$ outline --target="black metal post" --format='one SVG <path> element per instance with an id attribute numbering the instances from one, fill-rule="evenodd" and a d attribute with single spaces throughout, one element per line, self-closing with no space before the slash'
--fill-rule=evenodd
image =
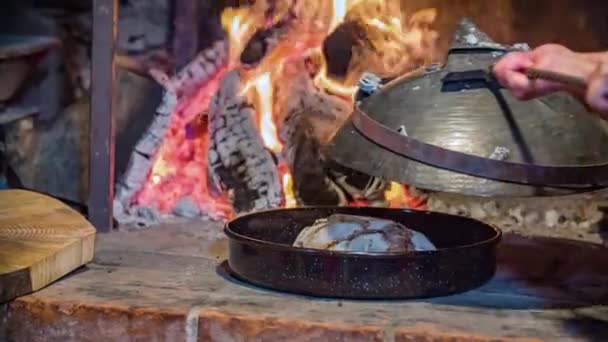
<path id="1" fill-rule="evenodd" d="M 114 92 L 115 68 L 114 60 L 116 45 L 118 0 L 94 0 L 93 15 L 92 75 L 90 125 L 89 195 L 88 202 L 88 219 L 96 228 L 100 232 L 110 232 L 113 226 L 113 218 L 112 207 L 114 190 L 115 120 Z"/>

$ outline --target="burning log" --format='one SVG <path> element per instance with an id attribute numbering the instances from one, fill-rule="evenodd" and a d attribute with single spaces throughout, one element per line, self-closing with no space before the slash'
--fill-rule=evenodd
<path id="1" fill-rule="evenodd" d="M 220 41 L 208 49 L 199 53 L 195 59 L 171 79 L 165 75 L 161 75 L 161 80 L 165 89 L 165 93 L 150 126 L 135 147 L 125 173 L 117 182 L 114 203 L 114 212 L 115 218 L 120 224 L 136 223 L 145 225 L 154 223 L 157 215 L 150 214 L 146 215 L 139 215 L 140 208 L 131 208 L 136 193 L 141 190 L 149 175 L 155 160 L 159 148 L 168 131 L 170 126 L 179 126 L 184 127 L 186 123 L 192 120 L 193 115 L 177 105 L 188 106 L 183 99 L 201 88 L 221 72 L 227 60 L 227 47 L 225 41 Z"/>
<path id="2" fill-rule="evenodd" d="M 262 0 L 243 7 L 226 9 L 222 14 L 221 22 L 227 35 L 226 41 L 202 52 L 177 75 L 170 77 L 161 71 L 131 60 L 124 60 L 124 65 L 141 73 L 147 73 L 165 88 L 163 100 L 148 131 L 136 146 L 127 170 L 117 184 L 114 213 L 121 224 L 145 216 L 144 223 L 152 223 L 159 213 L 196 217 L 225 218 L 235 213 L 294 205 L 292 184 L 300 204 L 375 204 L 382 201 L 388 184 L 383 180 L 334 166 L 324 157 L 324 147 L 352 112 L 352 99 L 356 88 L 345 80 L 333 80 L 322 47 L 327 36 L 343 23 L 351 5 L 343 8 L 332 6 L 332 2 L 296 0 L 267 1 Z M 360 9 L 361 21 L 399 35 L 404 30 L 390 26 L 399 21 L 388 8 L 378 8 L 385 15 L 379 20 L 367 16 L 367 10 Z M 374 46 L 374 52 L 389 71 L 394 71 L 391 58 L 386 57 L 381 46 Z M 417 46 L 420 37 L 414 34 L 407 39 L 399 41 L 401 50 L 411 53 L 408 48 Z M 367 33 L 365 39 L 375 42 L 377 36 Z"/>
<path id="3" fill-rule="evenodd" d="M 295 197 L 298 203 L 309 205 L 347 205 L 348 201 L 344 192 L 331 181 L 327 176 L 326 170 L 321 152 L 321 146 L 317 138 L 314 133 L 314 129 L 307 117 L 309 114 L 305 108 L 303 110 L 289 113 L 283 126 L 284 128 L 281 135 L 283 141 L 287 142 L 284 153 L 288 165 L 294 179 L 293 184 Z"/>
<path id="4" fill-rule="evenodd" d="M 117 67 L 122 68 L 137 75 L 157 81 L 154 76 L 163 75 L 167 75 L 173 68 L 165 50 L 160 52 L 143 57 L 135 57 L 127 55 L 115 55 L 115 62 Z"/>
<path id="5" fill-rule="evenodd" d="M 390 20 L 394 13 L 402 13 L 399 2 L 386 2 L 374 7 L 362 1 L 347 14 L 346 21 L 352 23 L 355 33 L 353 49 L 350 63 L 347 84 L 352 84 L 357 81 L 362 73 L 367 71 L 384 78 L 388 78 L 408 72 L 422 65 L 435 62 L 438 33 L 431 28 L 437 16 L 437 11 L 433 9 L 426 9 L 416 12 L 408 18 L 404 16 L 399 18 L 401 20 Z"/>
<path id="6" fill-rule="evenodd" d="M 313 84 L 305 68 L 304 63 L 295 63 L 286 67 L 282 78 L 291 82 L 282 82 L 287 86 L 277 88 L 277 98 L 281 100 L 275 105 L 278 115 L 280 138 L 284 142 L 283 155 L 293 176 L 294 193 L 298 203 L 310 205 L 344 205 L 348 203 L 345 193 L 327 177 L 326 169 L 321 151 L 322 143 L 332 134 L 330 130 L 347 116 L 349 112 L 348 103 L 341 101 L 319 91 Z"/>
<path id="7" fill-rule="evenodd" d="M 210 104 L 209 111 L 209 151 L 208 158 L 210 171 L 209 176 L 216 187 L 228 193 L 236 213 L 241 213 L 257 210 L 276 208 L 282 206 L 283 200 L 281 182 L 276 165 L 272 156 L 265 147 L 262 139 L 258 132 L 254 121 L 255 115 L 255 110 L 240 93 L 240 79 L 238 71 L 234 70 L 226 74 L 220 85 L 220 89 Z"/>
<path id="8" fill-rule="evenodd" d="M 320 90 L 313 84 L 313 80 L 305 73 L 302 63 L 286 67 L 283 77 L 291 81 L 283 83 L 287 86 L 277 89 L 277 97 L 283 101 L 277 104 L 278 113 L 285 118 L 279 117 L 281 140 L 285 143 L 283 154 L 292 173 L 294 190 L 298 203 L 306 205 L 347 205 L 352 202 L 361 199 L 372 201 L 382 199 L 388 184 L 382 180 L 350 170 L 346 170 L 331 162 L 325 157 L 323 148 L 333 135 L 350 115 L 353 106 L 348 101 Z"/>

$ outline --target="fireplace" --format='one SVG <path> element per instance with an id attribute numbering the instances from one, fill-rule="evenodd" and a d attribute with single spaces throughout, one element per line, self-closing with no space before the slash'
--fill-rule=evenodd
<path id="1" fill-rule="evenodd" d="M 508 216 L 511 224 L 546 219 L 550 226 L 570 221 L 558 206 L 535 210 L 531 214 L 519 207 L 519 199 L 510 199 L 511 204 L 494 203 L 494 199 L 462 198 L 456 194 L 430 193 L 402 182 L 372 175 L 331 160 L 325 148 L 334 133 L 350 116 L 358 83 L 364 71 L 390 78 L 429 63 L 443 61 L 457 26 L 463 17 L 469 17 L 496 41 L 507 43 L 527 42 L 532 46 L 548 41 L 556 41 L 580 50 L 597 50 L 603 48 L 605 24 L 588 3 L 563 0 L 563 6 L 548 6 L 540 1 L 534 5 L 516 0 L 495 4 L 480 4 L 473 1 L 447 2 L 438 0 L 346 2 L 334 1 L 321 5 L 303 1 L 256 2 L 252 7 L 243 3 L 199 1 L 195 3 L 158 0 L 145 5 L 157 8 L 149 17 L 164 17 L 156 25 L 130 25 L 137 21 L 128 15 L 144 7 L 137 1 L 125 1 L 121 6 L 118 35 L 110 20 L 118 13 L 99 10 L 116 4 L 99 2 L 94 23 L 93 72 L 91 138 L 92 166 L 80 161 L 81 177 L 90 172 L 91 187 L 73 181 L 74 171 L 64 172 L 51 163 L 33 165 L 58 180 L 51 186 L 34 182 L 31 188 L 84 204 L 88 193 L 91 220 L 98 226 L 110 226 L 113 221 L 149 225 L 171 216 L 218 219 L 223 220 L 245 212 L 269 208 L 311 205 L 385 206 L 434 209 L 484 218 L 487 212 L 493 212 L 497 222 Z M 586 209 L 571 220 L 579 222 L 574 229 L 592 229 L 601 218 L 596 199 L 584 198 L 580 203 Z M 135 96 L 121 80 L 127 72 L 141 74 L 162 85 L 161 90 L 144 89 Z M 239 112 L 230 120 L 243 120 L 244 127 L 223 129 L 225 112 L 210 104 L 226 105 L 232 101 L 250 115 Z M 237 136 L 250 142 L 249 158 L 229 156 L 237 150 L 224 144 Z M 376 53 L 396 41 L 407 49 L 408 61 Z M 121 95 L 147 107 L 145 116 L 122 115 L 133 105 L 123 105 Z M 170 21 L 175 22 L 170 36 L 165 40 L 159 27 L 168 28 Z M 141 47 L 143 41 L 163 53 L 154 55 Z M 538 25 L 531 25 L 540 9 L 546 14 Z M 20 132 L 10 135 L 12 145 L 19 145 Z M 118 84 L 113 85 L 109 70 L 118 71 Z M 88 76 L 82 77 L 83 93 L 88 92 Z M 116 112 L 118 129 L 106 113 Z M 125 122 L 140 128 L 133 130 L 121 129 Z M 113 39 L 119 53 L 115 58 L 111 46 Z M 17 169 L 20 179 L 33 178 Z M 117 102 L 108 97 L 112 92 L 119 93 Z M 549 24 L 556 21 L 564 22 L 558 29 Z M 83 102 L 73 106 L 79 110 L 89 103 Z M 228 78 L 238 78 L 233 85 L 227 83 Z M 533 208 L 540 202 L 531 197 Z M 298 38 L 298 44 L 291 43 L 293 35 Z M 17 150 L 19 156 L 32 152 Z M 401 26 L 396 30 L 397 19 L 401 19 Z M 570 12 L 562 10 L 572 4 Z"/>
<path id="2" fill-rule="evenodd" d="M 438 33 L 431 28 L 438 12 L 431 8 L 405 13 L 396 1 L 330 2 L 280 1 L 276 3 L 261 1 L 249 6 L 222 9 L 220 18 L 226 36 L 201 51 L 175 75 L 169 76 L 155 69 L 150 72 L 166 91 L 151 124 L 135 147 L 127 170 L 117 181 L 114 208 L 115 218 L 122 223 L 157 222 L 163 214 L 221 219 L 257 210 L 308 205 L 337 205 L 418 206 L 422 204 L 416 197 L 408 195 L 410 188 L 330 163 L 323 150 L 335 132 L 351 114 L 355 100 L 358 81 L 365 71 L 387 79 L 433 62 L 436 57 Z M 341 51 L 353 51 L 345 57 Z"/>
<path id="3" fill-rule="evenodd" d="M 151 123 L 134 148 L 125 172 L 118 175 L 113 205 L 115 219 L 122 224 L 150 225 L 172 216 L 205 219 L 224 220 L 246 212 L 275 208 L 314 205 L 364 205 L 436 210 L 486 220 L 508 230 L 563 236 L 575 231 L 580 235 L 594 234 L 603 217 L 600 205 L 601 195 L 545 198 L 487 198 L 424 190 L 347 167 L 348 163 L 337 163 L 327 155 L 326 147 L 336 132 L 350 116 L 364 72 L 375 74 L 385 81 L 423 66 L 442 61 L 460 19 L 456 17 L 446 25 L 446 4 L 427 7 L 389 1 L 343 2 L 337 1 L 303 7 L 297 1 L 274 7 L 264 2 L 235 8 L 221 6 L 211 11 L 218 16 L 206 24 L 223 33 L 183 63 L 182 70 L 172 75 L 153 68 L 149 72 L 165 91 Z M 509 15 L 509 20 L 519 20 L 529 9 L 515 2 L 498 11 L 500 16 Z M 512 28 L 489 27 L 493 34 L 513 44 L 518 36 L 528 37 Z M 474 20 L 482 23 L 486 20 L 482 17 Z"/>

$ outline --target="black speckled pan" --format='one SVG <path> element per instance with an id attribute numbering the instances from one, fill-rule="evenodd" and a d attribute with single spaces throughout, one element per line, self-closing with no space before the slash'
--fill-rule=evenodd
<path id="1" fill-rule="evenodd" d="M 496 248 L 502 233 L 496 228 L 478 221 L 458 216 L 429 212 L 381 208 L 315 207 L 305 208 L 271 210 L 242 216 L 226 224 L 224 231 L 229 238 L 229 267 L 235 277 L 255 285 L 276 290 L 305 295 L 338 298 L 365 299 L 403 299 L 441 296 L 468 291 L 482 285 L 494 276 L 496 265 Z M 338 213 L 385 218 L 399 222 L 412 229 L 422 232 L 436 245 L 438 251 L 376 254 L 335 252 L 291 247 L 299 232 L 317 219 L 329 216 L 334 213 Z"/>

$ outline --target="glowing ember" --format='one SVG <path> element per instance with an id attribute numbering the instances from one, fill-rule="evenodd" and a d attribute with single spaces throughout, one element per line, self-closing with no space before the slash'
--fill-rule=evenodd
<path id="1" fill-rule="evenodd" d="M 392 208 L 408 208 L 422 210 L 426 209 L 426 197 L 422 194 L 418 194 L 415 189 L 406 186 L 398 183 L 392 182 L 389 188 L 385 193 L 385 198 L 388 203 L 388 206 Z"/>
<path id="2" fill-rule="evenodd" d="M 163 212 L 171 212 L 181 198 L 188 197 L 200 206 L 200 209 L 213 216 L 224 217 L 229 217 L 232 210 L 225 198 L 211 195 L 207 186 L 207 137 L 204 129 L 198 130 L 204 134 L 197 134 L 191 138 L 187 138 L 185 127 L 197 117 L 208 104 L 211 95 L 217 91 L 219 85 L 219 81 L 225 72 L 224 69 L 219 71 L 215 78 L 211 80 L 195 94 L 179 106 L 173 115 L 171 123 L 162 145 L 157 154 L 149 179 L 134 199 L 134 204 L 145 205 Z"/>
<path id="3" fill-rule="evenodd" d="M 287 208 L 292 208 L 297 206 L 297 201 L 293 189 L 293 179 L 288 167 L 284 162 L 279 165 L 279 171 L 281 175 L 282 184 L 285 198 L 284 206 Z"/>
<path id="4" fill-rule="evenodd" d="M 221 23 L 228 37 L 230 58 L 228 65 L 194 95 L 185 97 L 172 115 L 171 123 L 146 183 L 134 200 L 136 204 L 148 206 L 169 213 L 180 199 L 188 197 L 205 213 L 227 217 L 233 214 L 225 194 L 216 193 L 207 187 L 207 152 L 208 141 L 206 124 L 196 118 L 207 109 L 209 100 L 217 91 L 219 82 L 227 70 L 240 69 L 242 76 L 241 94 L 246 96 L 255 109 L 257 128 L 266 148 L 271 151 L 278 160 L 277 166 L 282 182 L 285 207 L 294 207 L 298 205 L 293 189 L 293 178 L 288 165 L 283 159 L 283 143 L 279 138 L 277 127 L 282 125 L 275 110 L 277 101 L 274 90 L 281 86 L 278 82 L 287 63 L 314 59 L 316 68 L 312 76 L 315 87 L 323 92 L 352 100 L 357 90 L 355 85 L 362 72 L 369 71 L 381 76 L 396 76 L 433 58 L 433 44 L 438 36 L 430 28 L 436 17 L 436 10 L 426 10 L 416 13 L 407 20 L 403 15 L 397 1 L 371 0 L 332 0 L 331 17 L 324 14 L 331 12 L 327 0 L 308 1 L 278 0 L 271 6 L 267 0 L 258 0 L 250 7 L 228 8 L 221 14 Z M 343 80 L 333 79 L 328 74 L 328 64 L 321 48 L 325 38 L 346 22 L 355 23 L 365 37 L 365 44 L 353 47 L 353 56 L 348 73 Z M 295 27 L 275 43 L 262 60 L 255 66 L 246 69 L 240 65 L 240 56 L 256 31 L 267 28 L 285 18 L 287 13 L 295 13 Z M 411 193 L 407 187 L 394 183 L 385 193 L 386 202 L 392 207 L 424 208 L 425 200 Z M 368 205 L 365 200 L 358 199 L 350 205 Z"/>

